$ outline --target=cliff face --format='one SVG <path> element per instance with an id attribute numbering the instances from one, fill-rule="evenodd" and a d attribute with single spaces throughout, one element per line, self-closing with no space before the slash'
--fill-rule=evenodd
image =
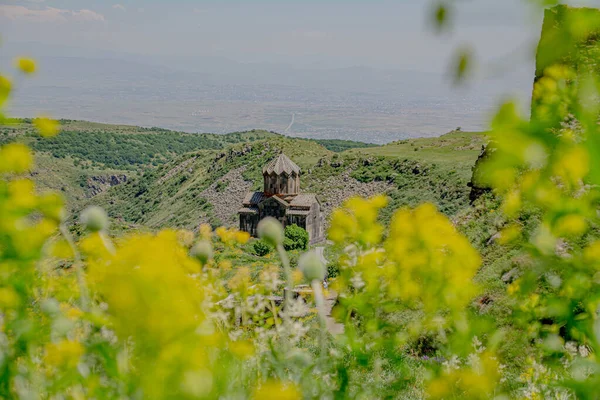
<path id="1" fill-rule="evenodd" d="M 87 182 L 87 197 L 90 198 L 95 196 L 105 191 L 111 187 L 127 182 L 127 176 L 123 174 L 121 175 L 97 176 L 88 177 Z"/>
<path id="2" fill-rule="evenodd" d="M 577 79 L 591 73 L 597 76 L 600 72 L 600 22 L 600 10 L 592 8 L 575 8 L 564 5 L 559 5 L 545 10 L 541 35 L 536 54 L 536 66 L 534 84 L 543 77 L 549 67 L 557 64 L 567 66 L 575 72 L 576 79 L 570 84 L 577 84 Z M 490 190 L 478 177 L 482 163 L 488 158 L 493 151 L 493 143 L 490 143 L 481 153 L 473 169 L 473 174 L 469 186 L 471 187 L 470 200 L 474 201 L 484 193 Z M 536 111 L 540 101 L 533 96 L 531 107 L 531 115 L 532 121 L 536 119 Z M 575 126 L 577 121 L 571 121 Z"/>
<path id="3" fill-rule="evenodd" d="M 535 82 L 543 76 L 546 69 L 552 65 L 559 64 L 568 66 L 574 69 L 578 76 L 588 72 L 599 72 L 600 68 L 597 64 L 598 44 L 600 37 L 600 10 L 593 8 L 575 8 L 564 5 L 560 5 L 545 10 L 541 36 L 536 53 L 536 61 Z"/>

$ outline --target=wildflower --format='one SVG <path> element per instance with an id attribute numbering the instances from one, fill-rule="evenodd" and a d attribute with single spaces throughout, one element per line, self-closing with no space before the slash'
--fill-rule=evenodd
<path id="1" fill-rule="evenodd" d="M 268 381 L 256 389 L 254 393 L 253 399 L 258 400 L 300 400 L 302 397 L 298 388 L 292 383 L 287 384 L 277 381 Z"/>
<path id="2" fill-rule="evenodd" d="M 58 121 L 50 119 L 46 117 L 39 117 L 34 119 L 34 123 L 38 130 L 41 136 L 47 138 L 56 136 L 59 132 L 60 126 Z"/>
<path id="3" fill-rule="evenodd" d="M 519 191 L 513 190 L 507 194 L 504 200 L 502 207 L 504 213 L 509 217 L 515 217 L 521 208 L 522 204 L 521 195 Z"/>
<path id="4" fill-rule="evenodd" d="M 240 267 L 237 271 L 235 275 L 229 280 L 228 285 L 234 291 L 242 293 L 246 293 L 248 288 L 251 284 L 251 279 L 250 272 L 249 268 L 245 267 Z"/>
<path id="5" fill-rule="evenodd" d="M 235 237 L 236 241 L 240 244 L 244 244 L 248 242 L 250 238 L 250 234 L 248 232 L 242 231 L 236 231 L 235 233 Z"/>
<path id="6" fill-rule="evenodd" d="M 103 209 L 97 206 L 90 206 L 81 213 L 80 220 L 87 230 L 91 232 L 95 232 L 104 231 L 107 229 L 109 224 L 108 217 Z"/>
<path id="7" fill-rule="evenodd" d="M 33 162 L 33 157 L 28 147 L 19 143 L 11 143 L 0 147 L 0 173 L 22 173 L 30 170 Z"/>
<path id="8" fill-rule="evenodd" d="M 315 281 L 322 281 L 325 277 L 326 270 L 324 265 L 318 254 L 314 251 L 310 251 L 301 255 L 298 261 L 298 267 L 303 274 L 306 280 L 310 282 Z"/>
<path id="9" fill-rule="evenodd" d="M 554 232 L 559 236 L 577 236 L 583 234 L 587 228 L 587 224 L 586 220 L 582 216 L 574 214 L 570 214 L 562 217 L 556 221 L 554 228 Z"/>
<path id="10" fill-rule="evenodd" d="M 83 346 L 79 342 L 66 340 L 56 343 L 52 343 L 46 346 L 45 362 L 56 367 L 64 366 L 70 368 L 75 367 L 78 363 L 80 358 L 84 352 Z"/>
<path id="11" fill-rule="evenodd" d="M 15 63 L 18 69 L 22 71 L 23 73 L 28 74 L 32 74 L 36 72 L 36 64 L 34 60 L 30 58 L 22 57 L 17 59 Z"/>
<path id="12" fill-rule="evenodd" d="M 503 244 L 508 244 L 516 240 L 521 234 L 521 229 L 518 225 L 514 224 L 512 224 L 502 230 L 500 233 L 499 243 L 505 245 Z"/>
<path id="13" fill-rule="evenodd" d="M 249 341 L 240 340 L 236 341 L 229 342 L 229 348 L 232 353 L 236 356 L 242 359 L 247 359 L 253 356 L 255 351 L 253 345 Z"/>
<path id="14" fill-rule="evenodd" d="M 211 243 L 205 240 L 203 240 L 194 245 L 190 252 L 190 255 L 198 260 L 202 265 L 206 265 L 213 257 L 213 251 Z"/>
<path id="15" fill-rule="evenodd" d="M 213 390 L 213 378 L 212 373 L 208 370 L 203 368 L 201 369 L 187 371 L 184 373 L 182 385 L 184 392 L 196 398 L 202 398 L 207 396 Z"/>
<path id="16" fill-rule="evenodd" d="M 12 288 L 8 287 L 0 288 L 0 307 L 5 310 L 10 309 L 18 305 L 20 301 L 19 297 Z"/>
<path id="17" fill-rule="evenodd" d="M 210 225 L 208 224 L 201 224 L 199 228 L 199 234 L 200 238 L 206 240 L 210 240 L 210 239 L 212 235 L 212 229 Z"/>
<path id="18" fill-rule="evenodd" d="M 1 75 L 0 76 L 0 106 L 4 103 L 9 96 L 10 93 L 12 89 L 12 82 L 7 78 Z"/>
<path id="19" fill-rule="evenodd" d="M 177 231 L 177 237 L 180 244 L 184 246 L 188 247 L 193 243 L 194 239 L 194 233 L 188 230 L 183 229 Z"/>
<path id="20" fill-rule="evenodd" d="M 259 237 L 264 240 L 271 245 L 276 247 L 283 244 L 284 236 L 284 229 L 279 221 L 272 217 L 268 217 L 261 220 L 258 225 L 257 230 Z"/>

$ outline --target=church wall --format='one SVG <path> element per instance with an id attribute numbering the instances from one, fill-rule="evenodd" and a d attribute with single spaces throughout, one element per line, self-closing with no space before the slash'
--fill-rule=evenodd
<path id="1" fill-rule="evenodd" d="M 306 218 L 305 216 L 295 215 L 288 215 L 287 218 L 288 225 L 292 225 L 295 224 L 304 229 L 306 229 Z"/>
<path id="2" fill-rule="evenodd" d="M 240 230 L 248 232 L 252 236 L 257 236 L 257 226 L 260 218 L 258 214 L 240 214 Z"/>
<path id="3" fill-rule="evenodd" d="M 260 213 L 260 217 L 261 219 L 265 217 L 269 216 L 273 217 L 277 219 L 283 224 L 285 224 L 286 218 L 286 208 L 280 203 L 274 199 L 268 199 L 259 205 Z"/>
<path id="4" fill-rule="evenodd" d="M 263 175 L 264 189 L 265 192 L 271 194 L 296 194 L 299 192 L 300 184 L 300 179 L 299 175 L 295 174 L 288 176 L 284 174 L 280 175 L 273 174 L 269 175 Z"/>

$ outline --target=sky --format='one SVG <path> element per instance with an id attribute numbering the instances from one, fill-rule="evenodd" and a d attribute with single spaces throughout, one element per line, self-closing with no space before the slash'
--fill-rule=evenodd
<path id="1" fill-rule="evenodd" d="M 533 74 L 535 49 L 539 38 L 543 12 L 530 4 L 541 0 L 450 0 L 451 25 L 447 31 L 437 34 L 429 22 L 435 0 L 0 0 L 0 69 L 5 69 L 15 55 L 22 53 L 42 60 L 49 55 L 85 59 L 119 59 L 165 66 L 190 73 L 211 73 L 213 81 L 203 83 L 227 85 L 227 79 L 251 80 L 255 72 L 249 67 L 247 76 L 239 73 L 240 65 L 260 65 L 264 75 L 254 83 L 279 85 L 287 82 L 284 75 L 300 70 L 311 71 L 318 78 L 319 71 L 359 67 L 404 74 L 408 81 L 413 75 L 424 82 L 447 77 L 453 55 L 459 49 L 468 48 L 475 59 L 474 77 L 482 82 L 494 80 L 493 87 L 472 85 L 471 92 L 485 91 L 485 111 L 493 105 L 490 98 L 517 91 L 527 106 Z M 56 73 L 52 78 L 65 86 L 77 86 L 94 80 L 96 73 L 67 82 L 71 71 L 62 71 L 55 59 L 50 65 Z M 108 109 L 99 115 L 81 114 L 87 118 L 115 121 L 121 117 Z M 381 92 L 381 81 L 387 79 L 384 72 L 375 82 L 380 86 L 369 88 L 367 80 L 360 90 L 371 95 Z M 419 96 L 419 82 L 404 91 L 398 86 L 404 100 Z M 294 84 L 301 87 L 307 82 L 318 86 L 322 81 L 300 73 Z M 66 100 L 82 102 L 70 91 L 62 107 L 48 110 L 62 114 L 71 107 Z M 471 104 L 465 99 L 466 107 L 482 113 L 482 97 L 472 96 Z M 600 0 L 571 0 L 567 4 L 600 7 Z M 435 112 L 436 98 L 447 95 L 430 91 L 430 112 Z M 31 107 L 45 103 L 38 98 L 35 103 L 24 96 L 23 101 Z M 113 65 L 115 79 L 120 77 L 119 66 Z M 231 75 L 214 76 L 230 67 Z M 348 84 L 354 78 L 361 79 L 359 74 L 348 74 Z M 128 122 L 144 124 L 140 118 L 131 117 Z M 128 91 L 124 83 L 113 90 Z M 311 92 L 310 96 L 323 98 L 324 94 Z M 278 78 L 269 81 L 270 70 Z M 283 114 L 295 111 L 288 107 Z M 153 71 L 146 74 L 150 82 Z M 370 109 L 379 112 L 376 105 Z"/>
<path id="2" fill-rule="evenodd" d="M 148 55 L 159 57 L 196 56 L 222 57 L 240 62 L 260 62 L 291 63 L 311 67 L 331 67 L 366 66 L 381 68 L 439 71 L 454 47 L 468 45 L 475 49 L 482 61 L 492 60 L 499 55 L 514 55 L 515 49 L 534 46 L 539 31 L 540 15 L 518 0 L 458 0 L 455 11 L 456 19 L 450 34 L 437 36 L 427 22 L 432 3 L 427 0 L 344 0 L 220 0 L 22 0 L 0 0 L 0 33 L 6 42 L 35 42 L 40 44 Z"/>

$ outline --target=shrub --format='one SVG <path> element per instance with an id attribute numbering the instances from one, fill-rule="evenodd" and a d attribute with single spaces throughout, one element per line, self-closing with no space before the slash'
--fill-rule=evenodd
<path id="1" fill-rule="evenodd" d="M 327 278 L 331 279 L 337 277 L 339 274 L 339 264 L 336 262 L 329 262 L 327 265 Z"/>
<path id="2" fill-rule="evenodd" d="M 308 246 L 309 238 L 308 232 L 304 229 L 295 224 L 291 224 L 293 225 L 288 225 L 285 229 L 285 233 L 284 246 L 285 250 L 306 250 Z"/>
<path id="3" fill-rule="evenodd" d="M 253 243 L 253 252 L 258 256 L 264 256 L 270 253 L 272 249 L 266 242 L 261 239 L 257 240 Z"/>

